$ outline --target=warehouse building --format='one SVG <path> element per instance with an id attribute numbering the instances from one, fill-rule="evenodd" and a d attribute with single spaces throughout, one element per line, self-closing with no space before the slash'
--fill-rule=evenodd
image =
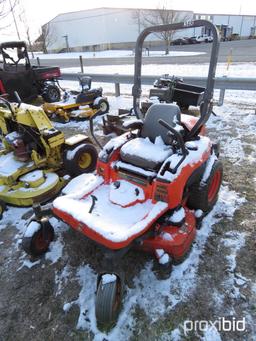
<path id="1" fill-rule="evenodd" d="M 92 51 L 108 49 L 112 49 L 133 48 L 138 35 L 144 28 L 139 17 L 145 15 L 146 11 L 159 11 L 157 10 L 139 10 L 119 8 L 99 8 L 61 14 L 58 15 L 45 25 L 47 33 L 46 38 L 49 52 L 59 52 L 68 50 L 75 51 Z M 240 15 L 205 14 L 195 13 L 191 11 L 177 11 L 180 18 L 186 18 L 186 20 L 199 19 L 206 19 L 212 21 L 220 30 L 223 40 L 237 37 L 246 38 L 256 36 L 256 16 Z M 199 35 L 203 33 L 211 34 L 201 29 L 188 29 L 186 31 L 179 31 L 175 33 L 175 37 Z M 155 35 L 150 35 L 147 43 L 156 45 L 160 43 L 159 38 Z"/>

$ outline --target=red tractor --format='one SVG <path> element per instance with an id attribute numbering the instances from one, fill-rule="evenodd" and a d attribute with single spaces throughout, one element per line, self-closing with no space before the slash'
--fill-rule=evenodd
<path id="1" fill-rule="evenodd" d="M 9 101 L 15 101 L 16 99 L 14 92 L 17 91 L 22 101 L 27 102 L 31 101 L 39 95 L 41 95 L 46 102 L 56 102 L 60 100 L 60 90 L 58 84 L 58 78 L 61 76 L 59 67 L 32 66 L 29 57 L 26 45 L 26 42 L 21 41 L 7 42 L 0 44 L 0 56 L 3 58 L 0 61 L 0 95 L 7 95 Z"/>
<path id="2" fill-rule="evenodd" d="M 134 248 L 149 252 L 156 256 L 161 270 L 169 275 L 172 265 L 181 262 L 189 252 L 203 217 L 211 211 L 217 200 L 223 172 L 222 165 L 218 158 L 218 144 L 213 143 L 205 134 L 205 125 L 212 111 L 214 80 L 219 44 L 219 36 L 216 28 L 210 21 L 198 20 L 190 23 L 189 27 L 205 27 L 212 30 L 214 39 L 206 88 L 200 110 L 201 116 L 198 118 L 182 114 L 178 105 L 165 103 L 153 104 L 144 116 L 140 110 L 142 46 L 145 39 L 150 33 L 186 29 L 188 24 L 180 23 L 146 28 L 139 36 L 136 44 L 133 95 L 133 109 L 138 119 L 127 124 L 128 132 L 109 141 L 100 152 L 97 165 L 96 174 L 88 174 L 78 178 L 65 189 L 63 195 L 54 200 L 52 207 L 53 214 L 102 247 L 105 252 L 105 266 L 98 276 L 95 302 L 96 306 L 95 312 L 99 326 L 114 323 L 121 307 L 124 276 L 121 267 L 121 258 L 130 250 Z M 39 209 L 33 219 L 37 221 L 42 237 L 47 230 L 46 218 Z M 35 245 L 36 237 L 31 233 L 27 233 L 32 246 Z M 44 251 L 46 251 L 50 241 L 45 238 Z"/>

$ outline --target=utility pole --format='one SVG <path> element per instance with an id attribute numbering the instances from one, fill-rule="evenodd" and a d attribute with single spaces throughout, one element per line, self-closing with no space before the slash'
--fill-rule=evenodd
<path id="1" fill-rule="evenodd" d="M 68 39 L 68 35 L 64 35 L 63 38 L 65 39 L 67 52 L 70 52 L 69 44 Z"/>
<path id="2" fill-rule="evenodd" d="M 19 40 L 21 40 L 17 24 L 14 12 L 13 6 L 11 2 L 11 0 L 9 0 L 10 7 L 12 14 L 16 30 L 17 34 Z"/>

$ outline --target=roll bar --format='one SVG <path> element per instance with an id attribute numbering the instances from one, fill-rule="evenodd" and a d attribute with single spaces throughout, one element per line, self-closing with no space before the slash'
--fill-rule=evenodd
<path id="1" fill-rule="evenodd" d="M 189 21 L 178 23 L 154 26 L 149 27 L 143 30 L 138 37 L 136 43 L 135 51 L 134 80 L 134 84 L 132 89 L 133 103 L 133 108 L 136 115 L 138 119 L 143 119 L 143 115 L 140 109 L 141 83 L 142 54 L 142 49 L 144 41 L 149 34 L 154 33 L 166 31 L 178 30 L 190 28 L 201 27 L 205 27 L 211 30 L 213 36 L 213 40 L 207 80 L 206 89 L 203 97 L 203 101 L 200 107 L 200 118 L 192 129 L 188 134 L 187 139 L 190 139 L 196 135 L 197 135 L 201 128 L 208 120 L 212 111 L 212 107 L 213 105 L 212 100 L 214 88 L 215 76 L 217 62 L 218 56 L 220 39 L 218 31 L 215 25 L 209 21 L 205 20 L 197 20 L 193 21 Z"/>

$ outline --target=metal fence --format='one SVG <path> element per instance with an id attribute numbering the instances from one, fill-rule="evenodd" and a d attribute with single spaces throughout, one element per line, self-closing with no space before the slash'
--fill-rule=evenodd
<path id="1" fill-rule="evenodd" d="M 220 89 L 218 104 L 220 106 L 223 104 L 225 95 L 225 90 L 241 90 L 252 91 L 256 90 L 256 78 L 228 77 L 224 76 L 222 77 L 216 77 L 215 82 L 215 89 Z M 119 74 L 92 74 L 88 75 L 91 76 L 93 81 L 103 83 L 110 83 L 115 84 L 115 95 L 119 97 L 121 93 L 120 88 L 120 84 L 133 84 L 133 75 Z M 206 84 L 207 77 L 183 77 L 184 82 L 191 83 L 191 84 L 204 87 Z M 143 85 L 152 85 L 155 80 L 160 77 L 157 75 L 145 75 L 141 77 L 141 81 Z M 78 76 L 87 75 L 82 73 L 62 73 L 62 80 L 76 81 L 78 78 Z"/>

